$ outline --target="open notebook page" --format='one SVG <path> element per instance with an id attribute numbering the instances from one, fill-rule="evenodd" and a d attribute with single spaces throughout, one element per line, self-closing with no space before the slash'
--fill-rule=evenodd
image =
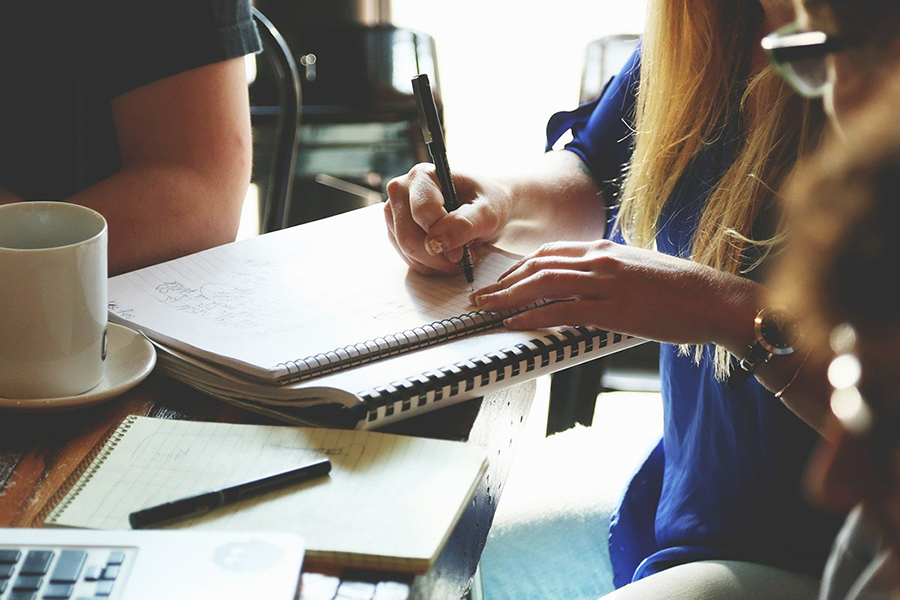
<path id="1" fill-rule="evenodd" d="M 109 279 L 110 318 L 144 331 L 157 341 L 258 377 L 276 379 L 289 375 L 287 363 L 401 332 L 473 311 L 467 300 L 470 289 L 462 274 L 448 277 L 424 277 L 411 272 L 391 246 L 386 233 L 381 206 L 372 206 L 331 218 L 223 246 Z M 515 256 L 494 252 L 475 268 L 475 289 L 492 282 L 517 260 Z"/>
<path id="2" fill-rule="evenodd" d="M 332 461 L 332 472 L 326 477 L 252 499 L 170 527 L 192 527 L 220 530 L 264 530 L 297 532 L 304 537 L 310 560 L 341 565 L 422 572 L 439 552 L 487 467 L 485 448 L 454 442 L 356 431 L 176 421 L 132 416 L 107 448 L 45 521 L 46 525 L 103 529 L 128 529 L 128 514 L 138 509 L 293 468 L 324 455 Z"/>

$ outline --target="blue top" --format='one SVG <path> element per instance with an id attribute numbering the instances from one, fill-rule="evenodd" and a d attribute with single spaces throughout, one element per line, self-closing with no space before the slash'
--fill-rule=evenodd
<path id="1" fill-rule="evenodd" d="M 611 523 L 609 543 L 615 583 L 617 587 L 680 563 L 711 559 L 752 561 L 820 575 L 840 518 L 820 514 L 805 503 L 802 490 L 802 472 L 818 435 L 753 378 L 738 389 L 730 389 L 715 379 L 711 345 L 705 348 L 702 363 L 695 364 L 692 357 L 679 355 L 677 346 L 662 344 L 660 358 L 661 387 L 664 410 L 663 438 L 629 483 Z M 591 171 L 613 215 L 617 186 L 633 148 L 632 124 L 640 63 L 638 49 L 620 74 L 610 81 L 600 98 L 569 113 L 554 114 L 548 125 L 548 148 L 568 129 L 575 139 L 565 147 L 578 155 Z M 689 258 L 696 224 L 710 192 L 733 159 L 742 128 L 736 112 L 726 122 L 720 141 L 705 148 L 696 156 L 664 208 L 659 221 L 657 244 L 659 252 Z"/>

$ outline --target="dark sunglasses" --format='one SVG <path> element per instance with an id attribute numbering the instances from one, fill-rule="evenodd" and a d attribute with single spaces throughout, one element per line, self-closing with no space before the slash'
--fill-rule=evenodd
<path id="1" fill-rule="evenodd" d="M 764 37 L 760 43 L 771 63 L 778 73 L 782 75 L 791 86 L 803 96 L 811 98 L 823 96 L 830 83 L 825 59 L 829 54 L 862 44 L 863 40 L 857 36 L 833 36 L 820 31 L 800 31 L 796 23 L 791 23 Z"/>

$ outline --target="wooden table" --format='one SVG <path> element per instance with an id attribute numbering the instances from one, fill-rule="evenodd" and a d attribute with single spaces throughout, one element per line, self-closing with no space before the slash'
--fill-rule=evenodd
<path id="1" fill-rule="evenodd" d="M 306 600 L 347 600 L 458 599 L 467 596 L 535 391 L 535 384 L 532 380 L 489 395 L 481 399 L 449 407 L 385 428 L 387 432 L 465 441 L 487 446 L 490 467 L 435 565 L 427 574 L 415 577 L 403 574 L 332 569 L 304 570 L 301 597 Z M 40 527 L 39 515 L 85 456 L 103 437 L 106 432 L 131 413 L 156 417 L 241 423 L 280 424 L 275 421 L 222 403 L 154 373 L 143 383 L 120 398 L 95 407 L 60 413 L 28 413 L 0 412 L 0 527 Z"/>

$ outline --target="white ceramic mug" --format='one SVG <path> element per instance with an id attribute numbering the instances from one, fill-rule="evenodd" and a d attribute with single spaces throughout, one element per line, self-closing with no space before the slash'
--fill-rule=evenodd
<path id="1" fill-rule="evenodd" d="M 21 399 L 66 397 L 83 393 L 98 385 L 103 378 L 105 369 L 107 324 L 107 225 L 103 216 L 88 208 L 69 203 L 37 201 L 0 205 L 0 397 Z"/>

